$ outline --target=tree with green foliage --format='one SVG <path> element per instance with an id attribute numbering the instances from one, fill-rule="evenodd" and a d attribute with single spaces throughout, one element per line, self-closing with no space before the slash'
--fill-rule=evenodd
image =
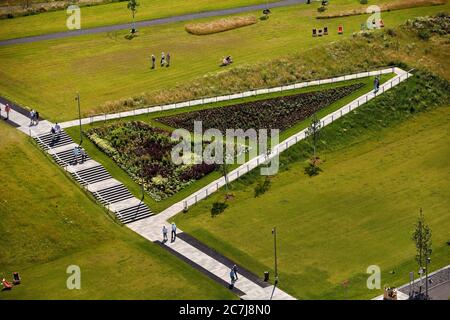
<path id="1" fill-rule="evenodd" d="M 139 4 L 137 1 L 138 0 L 128 0 L 127 8 L 132 11 L 132 27 L 131 32 L 134 33 L 136 32 L 135 23 L 135 15 L 137 11 L 137 6 L 138 8 Z"/>
<path id="2" fill-rule="evenodd" d="M 432 251 L 431 244 L 432 246 L 431 235 L 432 235 L 430 227 L 425 223 L 424 215 L 423 214 L 422 209 L 420 209 L 420 214 L 416 224 L 415 229 L 412 236 L 412 239 L 415 243 L 417 251 L 415 259 L 421 269 L 426 265 L 426 259 L 431 255 Z"/>
<path id="3" fill-rule="evenodd" d="M 412 240 L 414 241 L 416 248 L 416 255 L 415 259 L 419 267 L 419 270 L 423 271 L 427 267 L 428 261 L 432 252 L 432 247 L 431 249 L 432 243 L 431 239 L 432 233 L 430 227 L 426 224 L 424 216 L 421 207 L 419 217 L 415 225 L 414 231 L 412 235 Z"/>
<path id="4" fill-rule="evenodd" d="M 306 136 L 311 138 L 312 145 L 313 149 L 313 156 L 308 164 L 305 168 L 305 173 L 311 177 L 319 174 L 323 170 L 318 167 L 319 158 L 316 153 L 317 149 L 317 143 L 319 138 L 320 130 L 322 126 L 320 121 L 317 117 L 316 113 L 314 113 L 310 124 L 306 131 Z"/>

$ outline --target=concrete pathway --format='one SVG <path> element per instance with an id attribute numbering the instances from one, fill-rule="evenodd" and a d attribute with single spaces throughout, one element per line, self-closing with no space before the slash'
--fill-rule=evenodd
<path id="1" fill-rule="evenodd" d="M 157 19 L 140 21 L 136 22 L 136 28 L 138 29 L 144 27 L 191 20 L 209 17 L 222 16 L 261 10 L 265 9 L 266 5 L 261 3 L 260 5 L 256 5 L 233 8 L 188 14 Z M 59 39 L 83 35 L 118 31 L 121 30 L 127 30 L 131 28 L 131 23 L 124 23 L 126 24 L 121 24 L 85 29 L 61 32 L 28 37 L 4 40 L 0 40 L 0 46 L 28 43 L 48 40 Z M 275 8 L 288 6 L 307 2 L 304 0 L 284 0 L 273 3 L 269 3 L 269 8 Z"/>
<path id="2" fill-rule="evenodd" d="M 164 224 L 168 230 L 169 241 L 162 245 L 167 247 L 169 251 L 174 252 L 190 261 L 195 268 L 202 271 L 207 270 L 222 281 L 225 285 L 230 283 L 230 272 L 231 268 L 223 263 L 212 257 L 207 253 L 196 248 L 182 239 L 182 230 L 177 229 L 178 238 L 173 242 L 170 241 L 170 236 L 171 224 L 164 219 L 166 215 L 155 215 L 151 221 L 146 218 L 147 223 L 140 223 L 136 222 L 128 224 L 128 227 L 152 242 L 157 242 L 161 243 L 162 239 L 162 228 Z M 239 273 L 239 279 L 235 282 L 234 287 L 241 292 L 240 295 L 241 299 L 258 300 L 269 300 L 272 294 L 273 286 L 268 285 L 264 286 L 258 284 Z M 274 300 L 295 300 L 292 296 L 277 288 L 274 292 L 273 297 Z"/>

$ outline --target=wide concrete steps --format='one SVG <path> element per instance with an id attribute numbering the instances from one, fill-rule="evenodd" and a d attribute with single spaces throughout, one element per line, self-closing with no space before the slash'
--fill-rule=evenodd
<path id="1" fill-rule="evenodd" d="M 36 139 L 40 147 L 44 149 L 44 150 L 48 150 L 50 148 L 55 148 L 71 144 L 73 143 L 73 141 L 69 135 L 66 132 L 62 131 L 60 135 L 56 135 L 55 134 L 54 139 L 52 134 L 50 133 L 42 135 L 39 136 L 39 139 Z"/>
<path id="2" fill-rule="evenodd" d="M 76 161 L 75 163 L 75 158 L 73 150 L 73 148 L 66 150 L 52 154 L 52 156 L 59 165 L 62 166 L 74 165 L 80 163 L 84 162 L 83 161 L 81 154 L 76 157 Z M 87 155 L 84 161 L 90 160 L 90 157 Z"/>
<path id="3" fill-rule="evenodd" d="M 84 186 L 112 178 L 112 176 L 105 170 L 103 166 L 100 165 L 93 167 L 70 173 L 80 184 Z"/>
<path id="4" fill-rule="evenodd" d="M 113 178 L 107 170 L 100 164 L 94 161 L 86 154 L 85 160 L 81 158 L 81 153 L 76 159 L 73 151 L 76 144 L 66 132 L 61 131 L 60 137 L 54 136 L 50 133 L 46 133 L 39 135 L 34 138 L 38 145 L 53 157 L 53 158 L 60 166 L 65 168 L 70 174 L 79 184 L 87 189 L 96 199 L 100 203 L 109 210 L 114 213 L 118 220 L 125 224 L 147 218 L 153 215 L 152 211 L 146 204 L 135 198 L 123 184 Z"/>
<path id="5" fill-rule="evenodd" d="M 121 185 L 117 185 L 100 190 L 99 191 L 93 192 L 94 196 L 103 204 L 112 203 L 114 203 L 128 199 L 130 199 L 134 197 L 128 190 L 124 185 L 120 184 Z"/>
<path id="6" fill-rule="evenodd" d="M 132 207 L 122 209 L 122 210 L 117 211 L 117 216 L 120 221 L 125 224 L 126 224 L 146 218 L 152 215 L 154 215 L 153 214 L 149 208 L 145 204 L 141 203 Z"/>

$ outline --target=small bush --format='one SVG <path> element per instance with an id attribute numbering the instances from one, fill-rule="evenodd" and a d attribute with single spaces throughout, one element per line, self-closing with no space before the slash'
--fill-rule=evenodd
<path id="1" fill-rule="evenodd" d="M 263 194 L 270 189 L 271 183 L 270 179 L 271 178 L 267 177 L 262 181 L 258 182 L 254 190 L 255 192 L 255 197 L 258 197 Z"/>
<path id="2" fill-rule="evenodd" d="M 213 218 L 224 211 L 228 206 L 229 205 L 223 202 L 214 202 L 212 207 L 211 210 L 211 215 Z"/>
<path id="3" fill-rule="evenodd" d="M 368 2 L 368 0 L 360 0 L 360 4 L 367 4 Z"/>
<path id="4" fill-rule="evenodd" d="M 386 30 L 387 35 L 392 36 L 390 37 L 395 37 L 397 34 L 395 30 L 390 28 Z"/>
<path id="5" fill-rule="evenodd" d="M 418 35 L 420 39 L 425 41 L 429 40 L 429 39 L 431 36 L 430 32 L 427 30 L 420 30 L 418 33 Z"/>
<path id="6" fill-rule="evenodd" d="M 314 162 L 312 161 L 311 160 L 305 168 L 305 169 L 304 173 L 311 177 L 316 176 L 321 172 L 324 171 Z"/>

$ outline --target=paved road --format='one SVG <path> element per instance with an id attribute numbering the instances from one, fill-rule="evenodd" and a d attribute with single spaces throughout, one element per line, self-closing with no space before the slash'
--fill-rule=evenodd
<path id="1" fill-rule="evenodd" d="M 446 281 L 448 282 L 442 283 L 430 289 L 429 290 L 429 295 L 432 300 L 449 300 L 450 298 L 450 281 Z"/>
<path id="2" fill-rule="evenodd" d="M 450 265 L 434 272 L 429 275 L 429 286 L 428 293 L 432 301 L 433 300 L 448 300 L 450 297 Z M 406 284 L 398 289 L 399 291 L 405 293 L 403 294 L 409 295 L 411 291 L 410 285 Z M 413 285 L 412 290 L 417 292 L 419 289 L 419 279 L 417 279 Z M 423 283 L 423 291 L 425 285 Z"/>
<path id="3" fill-rule="evenodd" d="M 130 23 L 121 24 L 85 29 L 61 32 L 47 34 L 35 36 L 4 40 L 0 40 L 0 46 L 35 42 L 54 39 L 58 39 L 76 36 L 117 31 L 122 30 L 126 30 L 130 28 Z M 261 3 L 260 5 L 256 5 L 233 8 L 181 15 L 164 18 L 140 21 L 135 23 L 137 28 L 164 24 L 203 18 L 208 17 L 221 16 L 265 9 L 266 5 Z M 306 3 L 306 0 L 283 0 L 281 1 L 269 4 L 270 8 L 284 7 L 301 3 Z"/>

